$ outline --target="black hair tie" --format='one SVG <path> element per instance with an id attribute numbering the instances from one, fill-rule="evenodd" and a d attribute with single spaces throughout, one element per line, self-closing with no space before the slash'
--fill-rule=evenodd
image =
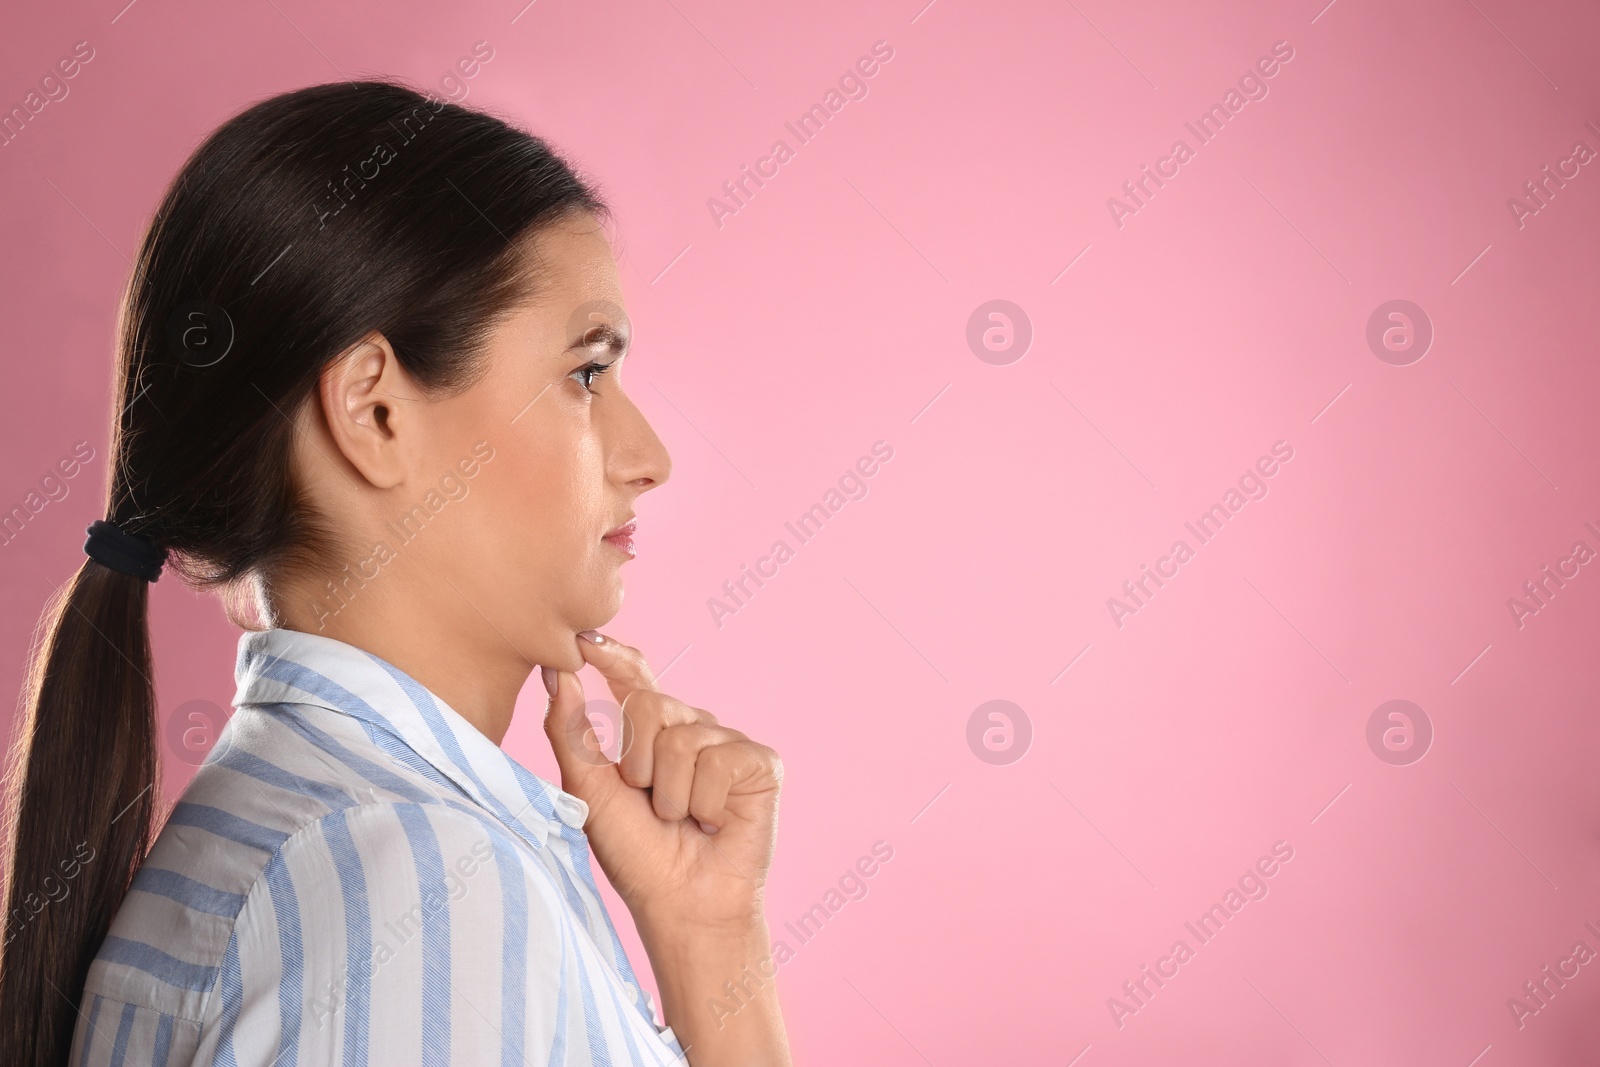
<path id="1" fill-rule="evenodd" d="M 167 549 L 157 547 L 146 538 L 128 533 L 109 521 L 96 520 L 87 527 L 88 538 L 83 548 L 88 557 L 113 570 L 142 578 L 150 582 L 157 581 L 167 556 Z"/>

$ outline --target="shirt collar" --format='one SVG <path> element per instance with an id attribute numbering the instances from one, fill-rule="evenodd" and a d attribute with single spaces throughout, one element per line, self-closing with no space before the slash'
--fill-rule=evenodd
<path id="1" fill-rule="evenodd" d="M 281 628 L 246 632 L 240 637 L 235 672 L 237 687 L 234 706 L 286 703 L 321 707 L 350 716 L 398 741 L 535 847 L 544 847 L 550 831 L 561 832 L 557 821 L 580 833 L 589 810 L 585 802 L 526 769 L 442 700 L 398 668 L 365 650 L 326 636 Z"/>

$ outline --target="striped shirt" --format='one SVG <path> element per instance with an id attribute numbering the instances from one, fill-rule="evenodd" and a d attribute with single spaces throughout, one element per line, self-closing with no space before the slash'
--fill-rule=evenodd
<path id="1" fill-rule="evenodd" d="M 586 802 L 531 773 L 415 680 L 376 656 L 322 635 L 274 629 L 242 635 L 236 669 L 237 710 L 167 820 L 88 971 L 72 1052 L 76 1067 L 338 1064 L 353 1067 L 581 1064 L 683 1065 L 683 1052 L 671 1028 L 658 1026 L 596 888 L 585 834 Z"/>

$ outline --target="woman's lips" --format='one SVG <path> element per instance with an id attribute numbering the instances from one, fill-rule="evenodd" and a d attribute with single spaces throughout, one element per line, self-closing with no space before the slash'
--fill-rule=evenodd
<path id="1" fill-rule="evenodd" d="M 612 545 L 624 553 L 630 558 L 634 558 L 636 554 L 633 538 L 637 525 L 636 520 L 631 520 L 603 538 L 605 542 Z"/>

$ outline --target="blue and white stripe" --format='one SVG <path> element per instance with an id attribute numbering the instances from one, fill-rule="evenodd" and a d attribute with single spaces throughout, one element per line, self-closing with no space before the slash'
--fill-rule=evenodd
<path id="1" fill-rule="evenodd" d="M 87 977 L 71 1059 L 75 1067 L 215 1065 L 250 1067 L 338 1064 L 354 1067 L 433 1067 L 627 1064 L 684 1066 L 683 1052 L 671 1028 L 656 1024 L 652 999 L 640 987 L 595 884 L 583 825 L 588 806 L 520 765 L 452 709 L 394 666 L 351 645 L 319 635 L 276 629 L 242 635 L 236 669 L 238 710 L 170 816 L 134 882 Z"/>

